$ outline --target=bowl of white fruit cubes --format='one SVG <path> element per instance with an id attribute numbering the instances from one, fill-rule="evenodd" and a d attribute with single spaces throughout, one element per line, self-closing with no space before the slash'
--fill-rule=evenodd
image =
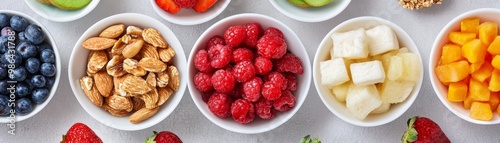
<path id="1" fill-rule="evenodd" d="M 313 77 L 315 86 L 320 97 L 323 102 L 330 111 L 338 117 L 347 122 L 354 125 L 368 127 L 379 126 L 390 122 L 401 116 L 412 104 L 416 98 L 421 87 L 423 76 L 423 69 L 422 60 L 417 47 L 409 35 L 403 29 L 391 22 L 377 17 L 366 16 L 351 19 L 340 24 L 331 30 L 325 37 L 320 44 L 316 53 L 313 64 Z"/>

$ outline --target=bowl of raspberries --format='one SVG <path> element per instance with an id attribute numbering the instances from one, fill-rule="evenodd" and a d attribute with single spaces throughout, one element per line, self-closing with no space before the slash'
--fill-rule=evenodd
<path id="1" fill-rule="evenodd" d="M 0 43 L 0 123 L 9 123 L 8 126 L 10 126 L 17 122 L 25 120 L 33 116 L 42 110 L 49 102 L 55 94 L 59 83 L 61 66 L 59 54 L 54 40 L 47 29 L 39 22 L 35 19 L 21 12 L 6 10 L 0 10 L 0 26 L 1 30 Z"/>
<path id="2" fill-rule="evenodd" d="M 307 53 L 301 41 L 295 33 L 284 24 L 270 17 L 258 14 L 250 14 L 246 13 L 228 17 L 214 24 L 203 33 L 194 45 L 188 60 L 188 85 L 191 96 L 198 109 L 211 121 L 222 128 L 235 132 L 246 134 L 254 134 L 269 131 L 283 124 L 295 114 L 301 106 L 305 99 L 309 90 L 311 79 L 311 67 Z"/>

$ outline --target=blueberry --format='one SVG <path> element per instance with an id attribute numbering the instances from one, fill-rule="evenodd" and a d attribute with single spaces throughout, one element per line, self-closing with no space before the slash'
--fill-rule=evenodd
<path id="1" fill-rule="evenodd" d="M 6 67 L 0 66 L 0 79 L 5 79 L 7 77 L 8 69 Z"/>
<path id="2" fill-rule="evenodd" d="M 41 28 L 41 27 L 38 26 L 34 24 L 31 24 L 27 27 L 26 27 L 24 35 L 27 39 L 29 41 L 36 45 L 39 44 L 43 42 L 45 38 L 44 34 Z"/>
<path id="3" fill-rule="evenodd" d="M 31 95 L 31 97 L 32 101 L 36 103 L 36 104 L 40 104 L 44 102 L 49 96 L 49 90 L 46 88 L 38 88 L 34 89 Z"/>
<path id="4" fill-rule="evenodd" d="M 16 91 L 17 97 L 22 97 L 20 98 L 24 97 L 30 93 L 29 85 L 28 85 L 25 83 L 18 83 L 16 86 Z"/>
<path id="5" fill-rule="evenodd" d="M 42 44 L 37 45 L 38 52 L 40 52 L 45 49 L 52 49 L 52 47 L 49 43 L 45 42 L 40 43 Z"/>
<path id="6" fill-rule="evenodd" d="M 45 49 L 41 51 L 40 54 L 40 58 L 42 62 L 47 63 L 55 63 L 55 55 L 53 50 L 51 49 Z"/>
<path id="7" fill-rule="evenodd" d="M 44 76 L 40 75 L 35 75 L 30 79 L 32 80 L 30 80 L 33 86 L 38 87 L 44 87 L 46 84 L 46 78 Z"/>
<path id="8" fill-rule="evenodd" d="M 27 41 L 27 40 L 25 36 L 25 32 L 20 32 L 18 33 L 17 34 L 17 38 L 16 39 L 18 42 Z"/>
<path id="9" fill-rule="evenodd" d="M 25 61 L 25 67 L 29 73 L 34 74 L 38 72 L 39 72 L 40 66 L 41 65 L 40 61 L 36 58 L 30 58 Z M 1 67 L 0 69 L 0 76 L 1 74 Z"/>
<path id="10" fill-rule="evenodd" d="M 56 68 L 54 64 L 48 63 L 44 63 L 41 65 L 40 72 L 41 74 L 45 76 L 50 77 L 54 76 L 56 73 Z"/>
<path id="11" fill-rule="evenodd" d="M 0 53 L 2 54 L 6 52 L 7 52 L 8 48 L 8 43 L 9 39 L 8 41 L 8 36 L 3 36 L 1 37 L 0 38 Z"/>
<path id="12" fill-rule="evenodd" d="M 6 80 L 1 80 L 0 83 L 0 94 L 9 95 L 10 95 L 9 91 L 10 90 L 6 89 L 10 87 Z"/>
<path id="13" fill-rule="evenodd" d="M 35 88 L 34 87 L 30 81 L 26 80 L 23 82 L 26 86 L 27 84 L 27 86 L 29 90 L 30 91 L 31 91 Z M 30 79 L 32 78 L 28 78 L 26 79 Z"/>
<path id="14" fill-rule="evenodd" d="M 6 64 L 9 68 L 10 65 L 10 67 L 15 66 L 14 68 L 20 66 L 22 62 L 22 57 L 18 52 L 14 52 L 14 54 L 9 54 L 11 53 L 7 52 L 5 53 L 4 53 L 1 59 L 0 59 L 2 63 Z"/>
<path id="15" fill-rule="evenodd" d="M 28 73 L 27 72 L 26 68 L 25 68 L 22 66 L 15 68 L 11 74 L 10 76 L 9 74 L 9 76 L 11 80 L 20 81 L 24 81 L 26 78 Z"/>
<path id="16" fill-rule="evenodd" d="M 9 25 L 10 24 L 9 21 L 10 17 L 6 14 L 4 13 L 0 13 L 0 27 L 5 27 Z"/>
<path id="17" fill-rule="evenodd" d="M 13 31 L 14 30 L 10 27 L 5 27 L 1 29 L 1 34 L 2 38 L 4 36 L 9 36 L 9 32 Z"/>
<path id="18" fill-rule="evenodd" d="M 24 31 L 28 25 L 28 21 L 24 18 L 16 15 L 17 16 L 13 16 L 10 20 L 10 25 L 14 30 L 19 31 Z"/>
<path id="19" fill-rule="evenodd" d="M 49 89 L 54 85 L 55 81 L 55 77 L 46 77 L 46 81 L 47 79 L 45 87 L 49 88 Z"/>
<path id="20" fill-rule="evenodd" d="M 33 105 L 30 99 L 26 98 L 22 98 L 17 100 L 16 101 L 15 109 L 16 113 L 17 113 L 21 115 L 25 115 L 31 112 L 32 112 L 33 108 Z"/>
<path id="21" fill-rule="evenodd" d="M 33 57 L 37 54 L 37 51 L 36 46 L 27 41 L 22 41 L 24 42 L 21 42 L 17 45 L 16 50 L 22 57 L 23 59 L 27 59 Z"/>
<path id="22" fill-rule="evenodd" d="M 11 113 L 10 112 L 11 107 L 9 105 L 8 107 L 9 101 L 8 102 L 9 98 L 9 97 L 4 95 L 0 95 L 0 116 L 7 116 Z"/>

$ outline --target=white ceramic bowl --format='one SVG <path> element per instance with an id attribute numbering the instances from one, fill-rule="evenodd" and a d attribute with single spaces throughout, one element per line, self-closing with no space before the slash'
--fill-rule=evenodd
<path id="1" fill-rule="evenodd" d="M 76 98 L 87 113 L 100 122 L 106 125 L 117 129 L 131 131 L 144 129 L 152 126 L 162 121 L 172 113 L 181 100 L 185 91 L 187 78 L 186 71 L 186 60 L 184 51 L 178 39 L 170 29 L 157 20 L 145 15 L 133 13 L 122 13 L 105 18 L 96 23 L 84 32 L 75 45 L 70 58 L 68 72 L 70 84 Z M 135 124 L 129 123 L 128 116 L 122 117 L 117 117 L 112 115 L 100 107 L 94 105 L 87 97 L 81 88 L 79 80 L 82 77 L 86 75 L 87 58 L 89 51 L 81 46 L 83 41 L 91 37 L 98 36 L 100 32 L 109 26 L 122 23 L 127 26 L 132 25 L 144 28 L 154 28 L 158 30 L 176 52 L 176 54 L 173 59 L 173 63 L 179 71 L 180 75 L 180 87 L 167 101 L 154 116 L 142 122 Z"/>
<path id="2" fill-rule="evenodd" d="M 408 108 L 412 105 L 414 101 L 417 97 L 422 84 L 423 76 L 423 69 L 422 60 L 418 49 L 412 39 L 402 28 L 391 22 L 377 17 L 366 16 L 364 17 L 359 17 L 348 20 L 338 25 L 334 28 L 324 37 L 317 50 L 313 64 L 313 79 L 318 93 L 325 106 L 334 114 L 341 119 L 349 123 L 354 125 L 368 127 L 379 126 L 390 122 L 396 119 L 406 112 Z M 419 79 L 416 83 L 414 88 L 408 98 L 403 102 L 391 106 L 389 111 L 381 114 L 369 115 L 364 119 L 362 120 L 354 116 L 346 107 L 344 103 L 338 101 L 331 93 L 327 86 L 321 85 L 321 76 L 319 63 L 330 57 L 329 54 L 333 44 L 331 37 L 332 33 L 344 32 L 361 28 L 368 29 L 378 25 L 387 25 L 393 30 L 397 37 L 400 45 L 400 47 L 407 47 L 411 52 L 416 54 L 419 56 L 420 64 L 414 66 L 418 66 L 422 71 L 420 72 Z"/>
<path id="3" fill-rule="evenodd" d="M 300 108 L 308 94 L 311 80 L 311 67 L 307 53 L 301 41 L 295 33 L 291 29 L 281 22 L 273 18 L 258 14 L 252 14 L 246 13 L 231 16 L 221 20 L 210 27 L 204 32 L 196 42 L 193 47 L 189 57 L 188 64 L 189 64 L 188 69 L 189 73 L 188 82 L 189 91 L 194 102 L 198 108 L 203 114 L 206 117 L 215 124 L 227 130 L 239 133 L 248 134 L 254 134 L 269 131 L 281 125 L 291 118 Z M 205 48 L 207 40 L 216 35 L 223 35 L 224 31 L 229 27 L 235 25 L 250 23 L 251 22 L 255 22 L 260 24 L 265 29 L 269 27 L 274 27 L 280 29 L 285 36 L 285 40 L 288 46 L 288 51 L 294 54 L 301 59 L 304 70 L 303 75 L 297 76 L 298 84 L 298 88 L 294 93 L 296 100 L 295 107 L 289 111 L 275 114 L 277 115 L 269 120 L 261 120 L 256 117 L 254 121 L 248 124 L 240 124 L 236 122 L 230 117 L 222 119 L 214 115 L 208 108 L 207 104 L 202 99 L 202 93 L 197 90 L 193 82 L 193 78 L 197 71 L 194 65 L 194 56 L 198 50 Z"/>
<path id="4" fill-rule="evenodd" d="M 500 23 L 500 10 L 491 8 L 483 8 L 466 12 L 454 18 L 449 23 L 445 25 L 441 31 L 435 39 L 430 55 L 429 66 L 429 74 L 432 85 L 437 96 L 444 105 L 453 113 L 459 117 L 463 119 L 472 123 L 481 124 L 496 124 L 500 123 L 500 116 L 494 112 L 493 115 L 493 119 L 489 121 L 482 121 L 470 118 L 469 110 L 464 109 L 462 103 L 456 103 L 448 101 L 447 98 L 448 88 L 443 84 L 439 80 L 436 75 L 434 71 L 438 64 L 438 62 L 441 56 L 442 47 L 446 44 L 449 43 L 448 34 L 453 31 L 460 31 L 460 21 L 467 18 L 471 18 L 476 17 L 481 19 L 481 22 L 488 21 Z"/>
<path id="5" fill-rule="evenodd" d="M 206 11 L 202 13 L 198 13 L 192 9 L 187 9 L 183 8 L 182 10 L 175 14 L 172 14 L 162 9 L 156 4 L 155 0 L 150 0 L 152 6 L 156 13 L 164 19 L 172 23 L 174 23 L 180 25 L 195 25 L 203 23 L 208 21 L 214 18 L 219 15 L 222 11 L 224 11 L 231 1 L 232 0 L 220 0 L 216 3 L 210 8 Z"/>
<path id="6" fill-rule="evenodd" d="M 59 81 L 60 81 L 61 69 L 61 58 L 56 44 L 53 38 L 48 30 L 39 22 L 35 19 L 23 13 L 15 11 L 5 10 L 0 10 L 0 13 L 5 13 L 9 15 L 10 16 L 17 15 L 25 18 L 30 23 L 38 25 L 41 28 L 45 35 L 45 42 L 48 42 L 52 47 L 56 57 L 56 64 L 55 62 L 56 70 L 55 80 L 54 84 L 50 90 L 49 96 L 46 100 L 46 101 L 39 105 L 34 105 L 34 108 L 32 112 L 26 115 L 16 115 L 15 121 L 18 122 L 25 120 L 33 116 L 42 110 L 51 100 L 54 96 L 57 90 Z M 0 119 L 0 123 L 8 123 L 12 121 L 7 118 L 1 117 Z"/>
<path id="7" fill-rule="evenodd" d="M 85 7 L 81 9 L 77 10 L 70 11 L 68 10 L 63 10 L 54 6 L 46 4 L 41 3 L 36 0 L 25 0 L 26 4 L 36 13 L 42 17 L 52 21 L 59 22 L 67 22 L 75 20 L 80 18 L 86 15 L 92 11 L 98 4 L 100 0 L 93 0 Z"/>
<path id="8" fill-rule="evenodd" d="M 269 0 L 270 3 L 279 11 L 285 15 L 293 19 L 304 22 L 320 22 L 328 20 L 334 17 L 340 13 L 348 6 L 351 1 L 352 0 L 335 0 L 331 3 L 321 7 L 317 7 L 301 8 L 293 5 L 289 2 L 286 0 Z"/>

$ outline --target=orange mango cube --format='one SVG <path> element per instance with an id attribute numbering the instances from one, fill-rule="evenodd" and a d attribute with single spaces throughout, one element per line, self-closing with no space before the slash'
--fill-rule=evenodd
<path id="1" fill-rule="evenodd" d="M 493 111 L 497 109 L 497 107 L 499 104 L 500 103 L 499 94 L 498 92 L 491 92 L 490 94 L 490 98 L 489 102 L 491 109 L 492 111 L 493 109 Z"/>
<path id="2" fill-rule="evenodd" d="M 473 39 L 462 46 L 462 55 L 471 63 L 475 63 L 484 61 L 486 54 L 486 48 L 479 39 Z"/>
<path id="3" fill-rule="evenodd" d="M 471 109 L 471 106 L 474 101 L 470 96 L 467 96 L 463 102 L 463 106 L 465 110 L 466 108 L 467 110 Z"/>
<path id="4" fill-rule="evenodd" d="M 488 86 L 474 79 L 471 79 L 469 85 L 469 96 L 475 101 L 489 101 L 490 99 L 490 91 L 488 88 Z"/>
<path id="5" fill-rule="evenodd" d="M 495 55 L 500 55 L 500 36 L 496 36 L 492 43 L 489 46 L 487 50 L 490 54 Z"/>
<path id="6" fill-rule="evenodd" d="M 447 99 L 451 102 L 460 102 L 464 101 L 467 95 L 468 87 L 466 83 L 462 82 L 454 82 L 449 84 Z"/>
<path id="7" fill-rule="evenodd" d="M 470 66 L 470 73 L 474 73 L 475 72 L 481 68 L 484 62 L 483 60 L 483 62 L 471 63 Z"/>
<path id="8" fill-rule="evenodd" d="M 500 70 L 496 69 L 494 69 L 494 71 L 492 73 L 491 78 L 490 80 L 488 89 L 494 92 L 499 92 L 500 90 Z"/>
<path id="9" fill-rule="evenodd" d="M 493 73 L 494 68 L 489 62 L 485 61 L 482 65 L 481 68 L 471 74 L 472 78 L 481 82 L 483 82 L 487 79 L 491 77 L 492 71 Z M 472 68 L 472 65 L 471 66 Z"/>
<path id="10" fill-rule="evenodd" d="M 490 43 L 494 40 L 497 35 L 498 37 L 498 27 L 497 23 L 491 22 L 482 22 L 478 27 L 479 38 L 485 46 L 486 45 L 490 45 Z"/>
<path id="11" fill-rule="evenodd" d="M 437 66 L 435 69 L 435 73 L 440 81 L 443 82 L 457 82 L 464 79 L 465 78 L 470 74 L 469 64 L 467 61 L 463 60 L 455 62 Z"/>
<path id="12" fill-rule="evenodd" d="M 450 32 L 449 37 L 449 39 L 452 43 L 460 45 L 463 45 L 468 42 L 474 39 L 476 39 L 476 33 L 460 32 Z"/>
<path id="13" fill-rule="evenodd" d="M 472 103 L 470 111 L 470 117 L 474 119 L 488 121 L 492 119 L 493 115 L 490 105 L 490 104 L 476 101 Z"/>
<path id="14" fill-rule="evenodd" d="M 478 18 L 467 18 L 469 19 L 465 19 L 461 21 L 461 32 L 465 32 L 478 33 L 477 26 L 479 26 L 480 22 L 480 19 Z"/>
<path id="15" fill-rule="evenodd" d="M 463 59 L 462 55 L 462 51 L 461 47 L 455 44 L 445 44 L 447 45 L 443 46 L 441 58 L 441 64 L 445 64 L 457 61 Z"/>
<path id="16" fill-rule="evenodd" d="M 494 68 L 499 69 L 500 69 L 500 55 L 496 55 L 493 59 L 491 63 Z"/>

